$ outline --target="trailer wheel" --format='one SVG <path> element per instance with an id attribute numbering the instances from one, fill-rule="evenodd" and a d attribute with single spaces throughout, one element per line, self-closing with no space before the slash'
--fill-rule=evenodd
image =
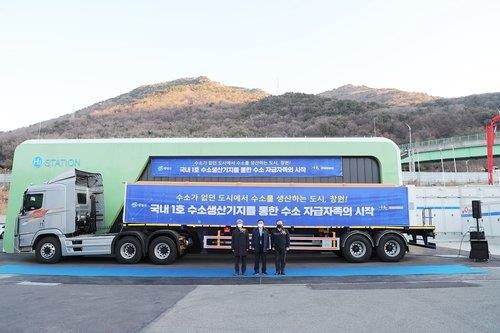
<path id="1" fill-rule="evenodd" d="M 379 244 L 377 248 L 377 253 L 379 257 L 382 261 L 391 262 L 396 262 L 403 258 L 405 254 L 405 244 L 403 240 L 398 236 L 394 234 L 389 234 L 384 236 L 380 239 Z"/>
<path id="2" fill-rule="evenodd" d="M 38 262 L 48 264 L 53 264 L 59 262 L 62 256 L 61 251 L 61 245 L 59 239 L 55 237 L 51 236 L 49 237 L 45 237 L 38 241 L 36 245 L 35 251 L 35 255 Z"/>
<path id="3" fill-rule="evenodd" d="M 174 241 L 168 237 L 164 236 L 161 236 L 156 238 L 150 243 L 148 252 L 151 262 L 155 264 L 170 264 L 174 262 L 177 257 L 177 248 Z"/>
<path id="4" fill-rule="evenodd" d="M 136 237 L 128 236 L 122 238 L 117 241 L 115 249 L 116 260 L 120 263 L 125 264 L 134 264 L 140 261 L 142 257 L 142 252 L 141 245 L 139 241 Z"/>
<path id="5" fill-rule="evenodd" d="M 372 247 L 370 242 L 365 236 L 361 235 L 356 235 L 356 234 L 349 237 L 345 243 L 342 249 L 342 253 L 345 259 L 350 262 L 357 263 L 364 262 L 370 259 L 372 252 Z"/>

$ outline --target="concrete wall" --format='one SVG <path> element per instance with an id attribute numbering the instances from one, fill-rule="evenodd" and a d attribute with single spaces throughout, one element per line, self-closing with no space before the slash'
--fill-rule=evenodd
<path id="1" fill-rule="evenodd" d="M 445 173 L 437 172 L 403 172 L 403 184 L 413 184 L 419 186 L 453 185 L 466 184 L 487 184 L 487 172 L 443 172 Z M 499 175 L 498 170 L 495 170 L 494 179 L 497 185 L 500 178 Z"/>
<path id="2" fill-rule="evenodd" d="M 500 236 L 500 186 L 481 186 L 470 185 L 466 186 L 442 186 L 420 187 L 410 186 L 411 197 L 414 202 L 410 203 L 410 207 L 415 207 L 411 212 L 414 221 L 420 221 L 420 225 L 435 225 L 437 233 L 448 233 L 465 234 L 471 230 L 476 230 L 476 221 L 472 216 L 472 200 L 480 200 L 482 209 L 482 217 L 479 221 L 487 236 Z"/>

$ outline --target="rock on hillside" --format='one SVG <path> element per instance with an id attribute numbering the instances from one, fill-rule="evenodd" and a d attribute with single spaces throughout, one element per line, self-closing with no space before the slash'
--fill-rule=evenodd
<path id="1" fill-rule="evenodd" d="M 431 96 L 424 93 L 411 92 L 407 92 L 395 89 L 386 88 L 380 89 L 372 88 L 365 86 L 344 85 L 336 89 L 331 90 L 318 94 L 320 97 L 334 98 L 340 100 L 352 100 L 360 102 L 367 102 L 365 103 L 373 102 L 389 106 L 404 106 L 417 104 L 432 101 L 438 99 L 438 97 Z"/>

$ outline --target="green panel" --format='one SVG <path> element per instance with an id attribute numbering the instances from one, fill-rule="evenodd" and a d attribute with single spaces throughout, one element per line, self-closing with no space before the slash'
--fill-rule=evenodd
<path id="1" fill-rule="evenodd" d="M 21 206 L 23 192 L 31 184 L 40 184 L 73 167 L 85 171 L 101 173 L 103 177 L 105 200 L 105 225 L 109 229 L 123 207 L 124 182 L 132 182 L 137 180 L 148 161 L 150 156 L 372 156 L 379 162 L 382 183 L 401 185 L 400 155 L 399 148 L 392 141 L 382 138 L 307 138 L 231 139 L 213 139 L 107 139 L 85 140 L 30 140 L 19 145 L 15 151 L 8 205 L 4 246 L 6 252 L 13 253 L 13 233 L 15 220 Z M 42 163 L 37 167 L 34 162 L 37 155 Z"/>

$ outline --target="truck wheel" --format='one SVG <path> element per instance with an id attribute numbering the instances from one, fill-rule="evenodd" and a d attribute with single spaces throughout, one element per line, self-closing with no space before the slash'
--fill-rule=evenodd
<path id="1" fill-rule="evenodd" d="M 380 239 L 379 244 L 377 248 L 377 253 L 379 257 L 382 261 L 391 262 L 396 262 L 403 258 L 406 252 L 405 248 L 405 244 L 403 240 L 398 236 L 393 234 L 389 234 L 384 236 Z"/>
<path id="2" fill-rule="evenodd" d="M 116 258 L 119 263 L 126 264 L 134 264 L 140 261 L 142 257 L 142 252 L 141 245 L 139 241 L 136 237 L 128 236 L 122 238 L 118 240 L 116 244 L 115 251 Z"/>
<path id="3" fill-rule="evenodd" d="M 174 262 L 177 257 L 177 248 L 173 240 L 165 236 L 161 236 L 156 238 L 150 243 L 149 248 L 149 252 L 148 252 L 150 260 L 155 264 L 170 264 Z"/>
<path id="4" fill-rule="evenodd" d="M 61 245 L 59 239 L 55 237 L 51 236 L 49 237 L 45 237 L 38 241 L 35 249 L 35 253 L 37 261 L 41 263 L 50 264 L 56 263 L 60 261 L 62 255 L 61 252 Z"/>
<path id="5" fill-rule="evenodd" d="M 350 262 L 357 263 L 364 262 L 370 259 L 372 252 L 372 247 L 370 242 L 365 236 L 359 235 L 353 235 L 348 238 L 343 248 L 342 249 L 342 253 L 345 259 Z"/>

